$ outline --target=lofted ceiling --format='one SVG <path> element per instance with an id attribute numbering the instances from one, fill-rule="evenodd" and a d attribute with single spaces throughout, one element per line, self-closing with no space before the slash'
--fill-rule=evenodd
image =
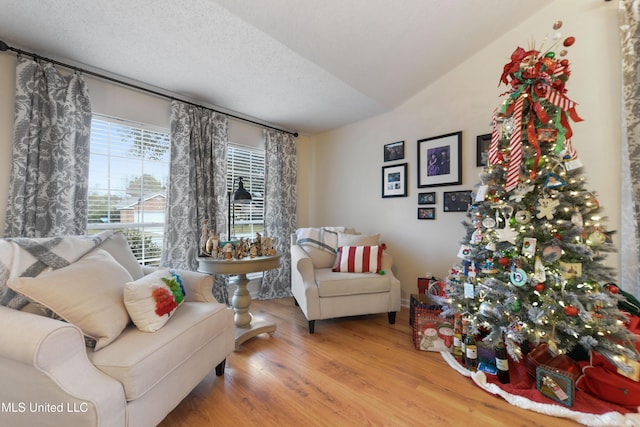
<path id="1" fill-rule="evenodd" d="M 473 54 L 553 0 L 128 0 L 0 0 L 0 39 L 12 46 L 113 76 L 208 106 L 216 107 L 286 129 L 312 135 L 392 110 Z"/>

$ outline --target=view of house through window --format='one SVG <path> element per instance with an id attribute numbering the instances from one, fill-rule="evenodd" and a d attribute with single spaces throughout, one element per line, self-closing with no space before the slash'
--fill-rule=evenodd
<path id="1" fill-rule="evenodd" d="M 164 235 L 166 195 L 169 176 L 170 141 L 169 130 L 93 114 L 91 135 L 87 234 L 94 234 L 107 229 L 124 231 L 136 257 L 142 265 L 159 265 Z M 263 233 L 264 181 L 264 151 L 231 143 L 228 147 L 227 186 L 232 193 L 237 188 L 238 178 L 242 177 L 245 189 L 251 193 L 253 200 L 248 204 L 238 204 L 234 205 L 235 237 L 255 237 L 256 232 Z"/>
<path id="2" fill-rule="evenodd" d="M 264 234 L 264 194 L 265 172 L 265 161 L 264 150 L 228 143 L 227 183 L 228 189 L 232 194 L 238 187 L 239 178 L 243 179 L 244 188 L 253 196 L 250 204 L 234 204 L 233 209 L 235 226 L 231 233 L 237 238 L 244 237 L 254 238 L 257 232 Z"/>
<path id="3" fill-rule="evenodd" d="M 137 123 L 114 119 L 94 114 L 92 122 L 91 137 L 88 207 L 88 234 L 93 234 L 106 229 L 120 230 L 125 233 L 136 257 L 142 265 L 155 265 L 159 263 L 163 242 L 167 183 L 168 183 L 170 147 L 169 131 Z"/>

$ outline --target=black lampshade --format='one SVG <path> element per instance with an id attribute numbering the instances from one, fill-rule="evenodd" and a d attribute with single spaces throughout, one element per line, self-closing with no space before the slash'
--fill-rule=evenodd
<path id="1" fill-rule="evenodd" d="M 250 203 L 252 199 L 252 197 L 250 193 L 244 188 L 243 182 L 243 178 L 239 176 L 238 188 L 233 194 L 233 203 Z"/>

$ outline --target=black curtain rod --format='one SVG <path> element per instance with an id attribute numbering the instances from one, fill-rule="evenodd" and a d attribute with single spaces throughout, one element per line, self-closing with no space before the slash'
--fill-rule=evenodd
<path id="1" fill-rule="evenodd" d="M 298 137 L 298 133 L 278 128 L 235 115 L 220 111 L 188 101 L 130 83 L 123 81 L 88 70 L 47 58 L 40 55 L 7 45 L 4 41 L 0 40 L 0 51 L 5 51 L 9 50 L 21 55 L 29 56 L 35 60 L 43 60 L 50 63 L 68 68 L 69 69 L 122 85 L 141 91 L 146 92 L 164 98 L 185 103 L 197 107 L 225 115 L 229 117 L 253 124 L 279 131 Z"/>

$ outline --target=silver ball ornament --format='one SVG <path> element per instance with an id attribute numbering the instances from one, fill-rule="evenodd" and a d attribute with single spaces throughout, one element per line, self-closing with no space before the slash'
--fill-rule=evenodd
<path id="1" fill-rule="evenodd" d="M 495 317 L 494 308 L 494 307 L 492 303 L 487 301 L 483 301 L 479 306 L 478 313 L 484 317 L 490 318 L 491 317 Z"/>

